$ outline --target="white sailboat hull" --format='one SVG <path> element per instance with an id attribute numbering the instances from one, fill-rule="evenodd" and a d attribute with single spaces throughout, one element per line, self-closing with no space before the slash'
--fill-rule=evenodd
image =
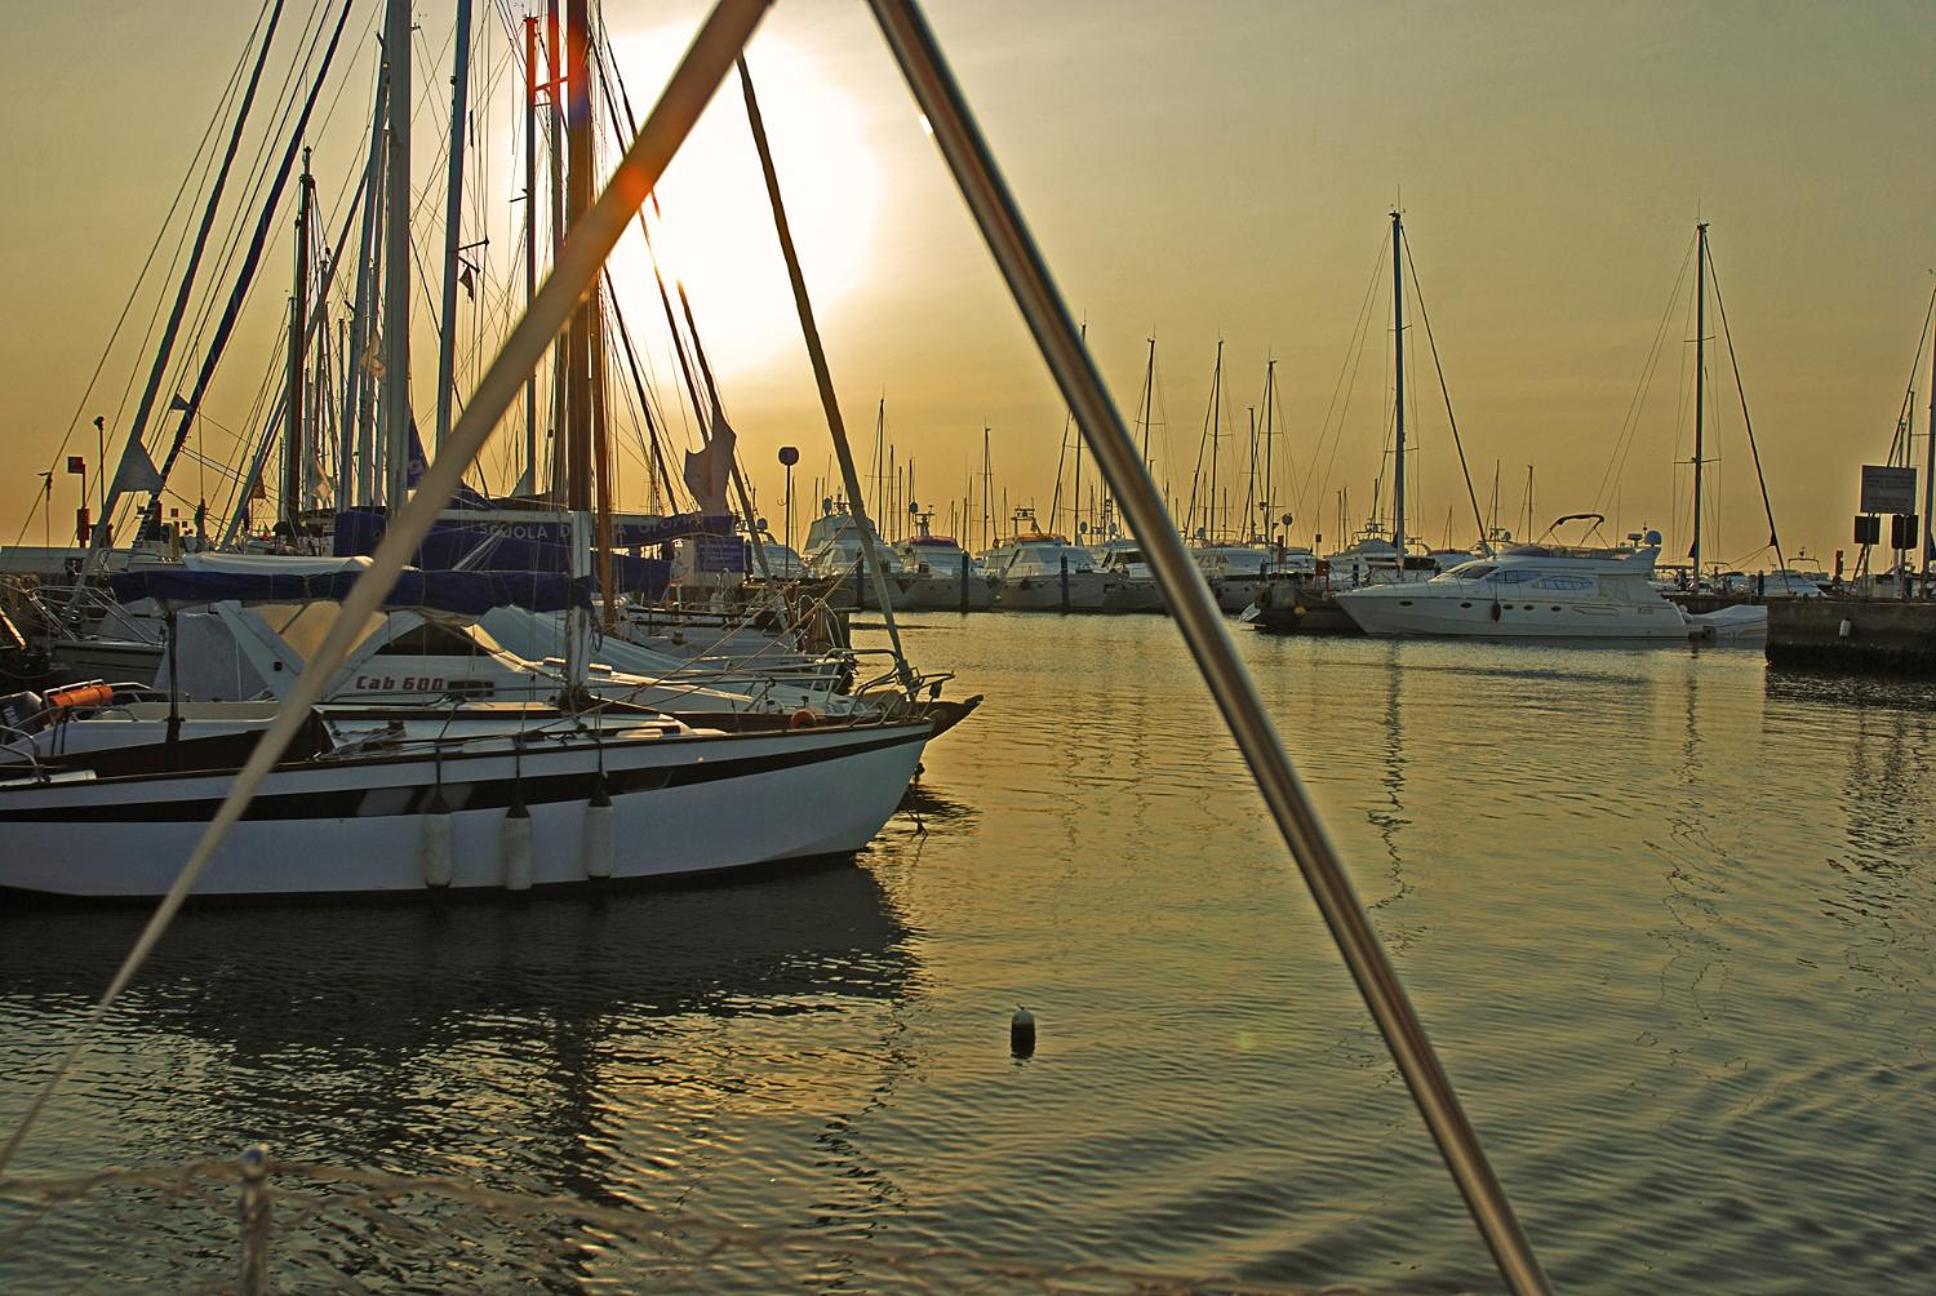
<path id="1" fill-rule="evenodd" d="M 531 822 L 530 882 L 539 887 L 588 882 L 587 809 L 602 768 L 613 811 L 612 879 L 641 879 L 687 875 L 860 850 L 897 808 L 920 758 L 930 728 L 922 723 L 747 735 L 705 734 L 619 740 L 531 743 L 520 755 L 499 744 L 486 751 L 311 762 L 275 770 L 195 888 L 198 896 L 279 896 L 414 892 L 426 890 L 426 800 L 439 785 L 450 810 L 451 888 L 475 891 L 504 888 L 514 877 L 505 844 L 507 812 L 515 801 L 527 806 Z M 150 898 L 165 894 L 232 781 L 231 772 L 98 779 L 75 776 L 0 786 L 0 887 L 69 897 Z"/>

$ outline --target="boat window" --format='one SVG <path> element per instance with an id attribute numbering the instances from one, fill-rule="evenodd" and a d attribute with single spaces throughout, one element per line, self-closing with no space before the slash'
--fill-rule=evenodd
<path id="1" fill-rule="evenodd" d="M 1529 570 L 1517 568 L 1509 568 L 1495 573 L 1491 578 L 1495 584 L 1516 584 L 1530 582 L 1539 574 Z"/>
<path id="2" fill-rule="evenodd" d="M 1536 583 L 1536 588 L 1552 590 L 1564 590 L 1585 591 L 1593 589 L 1595 582 L 1591 576 L 1555 574 L 1543 575 Z"/>
<path id="3" fill-rule="evenodd" d="M 460 629 L 435 621 L 426 621 L 383 644 L 374 655 L 449 656 L 469 656 L 481 652 L 480 645 Z"/>
<path id="4" fill-rule="evenodd" d="M 1494 564 L 1486 563 L 1465 563 L 1442 574 L 1440 578 L 1459 581 L 1476 581 L 1483 580 L 1495 570 Z"/>

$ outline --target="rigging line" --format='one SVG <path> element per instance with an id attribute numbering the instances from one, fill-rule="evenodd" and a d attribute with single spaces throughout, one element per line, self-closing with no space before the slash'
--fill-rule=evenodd
<path id="1" fill-rule="evenodd" d="M 1310 470 L 1305 479 L 1307 489 L 1315 487 L 1321 500 L 1328 487 L 1342 437 L 1342 429 L 1363 357 L 1364 342 L 1367 338 L 1373 299 L 1380 281 L 1389 241 L 1381 234 L 1373 267 L 1369 275 L 1358 318 L 1348 342 L 1325 416 L 1311 450 Z M 1318 462 L 1327 435 L 1335 437 L 1330 458 L 1326 463 L 1322 475 L 1318 475 Z M 1298 512 L 1304 509 L 1304 496 L 1301 492 L 1297 500 Z M 1338 419 L 1334 428 L 1332 421 L 1334 413 Z M 1342 394 L 1343 408 L 1339 403 Z"/>
<path id="2" fill-rule="evenodd" d="M 1594 495 L 1594 507 L 1597 511 L 1605 497 L 1609 484 L 1622 475 L 1636 439 L 1641 414 L 1664 348 L 1674 307 L 1677 302 L 1698 242 L 1697 237 L 1690 239 L 1646 357 L 1606 468 Z"/>
<path id="3" fill-rule="evenodd" d="M 544 286 L 490 368 L 440 454 L 426 467 L 418 486 L 380 542 L 370 564 L 342 602 L 319 649 L 292 685 L 184 866 L 108 986 L 82 1020 L 74 1038 L 34 1096 L 0 1152 L 0 1173 L 5 1171 L 61 1081 L 72 1068 L 104 1018 L 156 946 L 214 855 L 345 659 L 355 637 L 393 587 L 403 567 L 423 541 L 471 461 L 600 270 L 640 202 L 691 129 L 771 0 L 719 0 L 596 204 L 580 217 Z"/>
<path id="4" fill-rule="evenodd" d="M 628 324 L 618 302 L 616 290 L 608 268 L 604 273 L 609 292 L 611 309 L 629 372 L 638 391 L 641 412 L 649 437 L 652 462 L 665 489 L 665 498 L 669 503 L 678 497 L 661 443 L 663 438 L 659 427 L 653 419 L 647 384 L 641 372 Z"/>
<path id="5" fill-rule="evenodd" d="M 1148 473 L 1137 464 L 1131 435 L 1077 334 L 1071 316 L 926 21 L 909 0 L 871 0 L 874 14 L 1014 301 L 1066 400 L 1084 407 L 1078 422 L 1121 499 L 1193 658 L 1328 929 L 1508 1288 L 1516 1294 L 1545 1293 L 1548 1282 L 1451 1082 L 1351 882 L 1345 867 L 1263 704 L 1205 581 L 1173 527 Z"/>
<path id="6" fill-rule="evenodd" d="M 117 342 L 184 198 L 199 170 L 205 177 L 208 166 L 213 164 L 214 153 L 208 150 L 222 121 L 226 118 L 267 9 L 272 0 L 263 0 L 256 22 L 237 57 L 237 61 L 198 144 L 108 338 L 50 462 L 50 468 L 63 457 Z M 45 498 L 45 492 L 37 491 L 14 543 L 19 546 Z M 173 270 L 189 228 L 185 224 L 168 269 Z M 154 313 L 159 314 L 159 298 Z"/>
<path id="7" fill-rule="evenodd" d="M 284 73 L 284 80 L 275 97 L 275 122 L 264 132 L 242 192 L 229 217 L 215 267 L 198 302 L 188 344 L 182 348 L 172 374 L 171 391 L 178 395 L 193 367 L 217 305 L 222 300 L 221 287 L 232 274 L 236 255 L 251 214 L 257 207 L 275 155 L 268 142 L 282 137 L 302 96 L 303 79 L 312 65 L 325 30 L 328 0 L 318 0 L 297 39 L 297 51 Z M 119 422 L 122 410 L 118 407 L 116 417 Z"/>
<path id="8" fill-rule="evenodd" d="M 204 207 L 203 213 L 152 366 L 126 435 L 135 445 L 141 443 L 190 299 L 240 143 L 250 115 L 284 7 L 284 0 L 274 0 L 275 6 L 269 16 L 267 28 Z"/>
<path id="9" fill-rule="evenodd" d="M 1448 422 L 1470 501 L 1481 546 L 1487 556 L 1491 556 L 1492 548 L 1477 499 L 1451 402 L 1449 392 L 1410 247 L 1411 235 L 1406 231 L 1402 236 L 1402 249 L 1413 281 L 1414 297 L 1432 356 L 1448 418 Z"/>
<path id="10" fill-rule="evenodd" d="M 344 0 L 329 44 L 287 148 L 273 186 L 264 206 L 236 287 L 204 359 L 203 366 L 164 463 L 158 469 L 164 483 L 188 436 L 193 410 L 200 404 L 231 336 L 239 309 L 250 287 L 282 193 L 316 101 L 340 43 L 340 39 L 355 0 Z"/>
<path id="11" fill-rule="evenodd" d="M 260 200 L 274 151 L 263 148 L 231 214 L 214 273 L 207 279 L 208 289 L 201 296 L 188 344 L 181 348 L 170 385 L 171 392 L 178 397 L 194 367 L 217 303 L 222 300 L 220 285 L 229 279 L 248 218 Z M 264 144 L 287 132 L 290 118 L 302 96 L 303 76 L 314 63 L 317 50 L 327 26 L 328 0 L 319 0 L 312 12 L 313 30 L 306 24 L 296 43 L 307 50 L 293 58 L 277 95 L 277 123 L 264 133 Z M 129 511 L 141 511 L 132 493 L 111 492 L 103 520 L 116 527 Z M 159 497 L 157 493 L 148 503 L 151 508 Z"/>
<path id="12" fill-rule="evenodd" d="M 1714 264 L 1710 245 L 1707 258 L 1723 332 L 1737 389 L 1737 393 L 1770 531 L 1768 544 L 1775 550 L 1779 567 L 1785 569 L 1787 565 L 1779 539 L 1768 489 L 1742 383 L 1738 360 L 1732 340 L 1718 276 L 1718 269 Z"/>
<path id="13" fill-rule="evenodd" d="M 1930 303 L 1923 322 L 1905 391 L 1892 436 L 1888 457 L 1884 462 L 1893 463 L 1901 442 L 1909 413 L 1909 406 L 1921 367 L 1925 344 L 1929 340 L 1931 318 L 1936 315 L 1936 288 L 1932 288 Z"/>

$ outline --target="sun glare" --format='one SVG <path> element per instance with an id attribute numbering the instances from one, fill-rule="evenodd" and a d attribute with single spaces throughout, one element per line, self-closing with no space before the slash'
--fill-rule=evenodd
<path id="1" fill-rule="evenodd" d="M 663 268 L 686 282 L 713 366 L 724 375 L 765 364 L 788 346 L 799 346 L 798 324 L 737 76 L 729 78 L 659 184 L 654 240 Z M 867 271 L 880 190 L 878 167 L 865 138 L 865 118 L 854 99 L 828 77 L 804 51 L 775 37 L 759 41 L 748 56 L 790 223 L 817 313 L 832 312 L 862 281 Z M 612 49 L 632 87 L 635 107 L 667 80 L 691 33 L 671 28 L 612 36 Z M 661 315 L 641 248 L 629 248 L 613 269 L 620 291 L 653 319 Z"/>

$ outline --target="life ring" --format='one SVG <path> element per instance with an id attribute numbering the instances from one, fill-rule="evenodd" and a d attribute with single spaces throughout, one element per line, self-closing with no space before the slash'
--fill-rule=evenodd
<path id="1" fill-rule="evenodd" d="M 811 710 L 802 707 L 791 714 L 788 726 L 790 730 L 801 730 L 813 728 L 817 723 L 817 718 Z"/>

